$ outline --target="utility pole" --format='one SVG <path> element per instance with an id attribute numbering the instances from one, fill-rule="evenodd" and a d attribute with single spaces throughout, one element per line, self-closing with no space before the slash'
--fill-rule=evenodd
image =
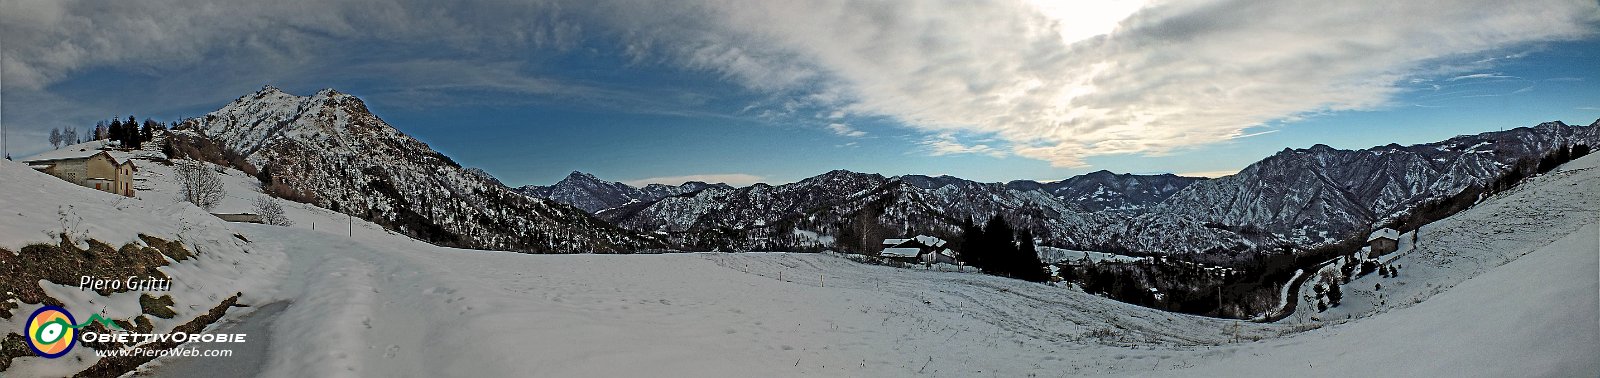
<path id="1" fill-rule="evenodd" d="M 11 159 L 9 153 L 7 135 L 6 123 L 3 116 L 3 98 L 4 88 L 3 84 L 4 70 L 3 71 L 4 64 L 0 64 L 0 154 L 3 154 L 3 158 L 7 160 Z M 0 51 L 3 51 L 4 41 L 3 43 L 4 38 L 0 36 Z"/>

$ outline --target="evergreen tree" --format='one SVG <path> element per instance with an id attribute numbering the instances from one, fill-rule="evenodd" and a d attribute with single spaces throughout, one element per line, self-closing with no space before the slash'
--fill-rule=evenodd
<path id="1" fill-rule="evenodd" d="M 124 132 L 127 124 L 119 122 L 113 122 L 113 123 L 108 130 L 107 135 L 107 139 L 119 142 L 126 146 L 126 137 Z"/>
<path id="2" fill-rule="evenodd" d="M 96 135 L 96 139 L 111 139 L 115 140 L 114 133 L 122 128 L 122 122 L 114 116 L 110 124 L 97 129 Z"/>
<path id="3" fill-rule="evenodd" d="M 141 145 L 145 142 L 149 142 L 153 136 L 153 130 L 158 127 L 160 127 L 159 123 L 147 118 L 141 128 L 140 133 L 139 141 Z"/>
<path id="4" fill-rule="evenodd" d="M 962 240 L 959 246 L 961 257 L 967 264 L 980 269 L 984 268 L 986 252 L 982 250 L 983 246 L 983 230 L 975 225 L 973 219 L 969 217 L 963 220 L 961 227 L 962 235 Z"/>
<path id="5" fill-rule="evenodd" d="M 1010 260 L 1016 255 L 1016 248 L 1014 231 L 1001 215 L 996 214 L 988 221 L 983 230 L 983 237 L 981 241 L 981 248 L 988 257 L 995 261 L 986 261 L 983 270 L 1003 274 L 1010 272 L 1009 266 L 1013 264 Z"/>
<path id="6" fill-rule="evenodd" d="M 1014 262 L 1015 264 L 1014 268 L 1018 278 L 1034 282 L 1047 282 L 1050 278 L 1048 270 L 1039 258 L 1036 249 L 1031 231 L 1027 230 L 1022 230 L 1020 237 L 1020 242 Z"/>

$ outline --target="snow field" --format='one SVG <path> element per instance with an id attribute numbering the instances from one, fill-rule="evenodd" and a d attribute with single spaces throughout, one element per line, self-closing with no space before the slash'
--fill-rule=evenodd
<path id="1" fill-rule="evenodd" d="M 1394 260 L 1405 267 L 1394 287 L 1372 275 L 1349 286 L 1341 311 L 1357 320 L 1328 323 L 1300 319 L 1278 324 L 1257 324 L 1160 312 L 1062 288 L 970 273 L 926 271 L 860 264 L 833 255 L 780 253 L 623 255 L 534 255 L 441 248 L 399 236 L 357 219 L 347 231 L 346 216 L 285 201 L 293 227 L 223 223 L 189 205 L 171 203 L 175 190 L 162 184 L 171 167 L 150 166 L 137 200 L 72 186 L 13 163 L 0 163 L 0 190 L 11 193 L 0 216 L 0 240 L 9 249 L 47 240 L 58 219 L 56 203 L 71 203 L 85 216 L 81 233 L 118 244 L 140 233 L 185 240 L 201 257 L 162 269 L 176 279 L 177 319 L 187 319 L 237 290 L 246 305 L 288 304 L 272 323 L 262 376 L 817 376 L 1024 376 L 1028 375 L 1331 376 L 1571 376 L 1599 372 L 1600 324 L 1594 292 L 1600 291 L 1599 159 L 1592 155 L 1422 230 L 1422 242 Z M 123 319 L 138 311 L 135 292 L 102 297 L 47 283 L 47 291 L 73 308 L 94 308 Z M 21 357 L 7 376 L 53 376 L 73 373 L 94 361 L 45 360 Z M 230 171 L 224 178 L 229 194 L 218 212 L 249 211 L 255 179 Z M 1385 304 L 1373 306 L 1360 291 L 1382 281 Z"/>

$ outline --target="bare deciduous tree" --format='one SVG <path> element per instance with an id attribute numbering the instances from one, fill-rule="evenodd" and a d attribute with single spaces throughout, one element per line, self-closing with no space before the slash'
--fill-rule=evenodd
<path id="1" fill-rule="evenodd" d="M 189 202 L 209 211 L 219 204 L 225 193 L 222 182 L 215 170 L 209 168 L 205 162 L 187 162 L 179 164 L 178 171 L 180 187 L 179 200 Z"/>
<path id="2" fill-rule="evenodd" d="M 288 226 L 292 225 L 292 221 L 287 217 L 279 202 L 274 198 L 270 196 L 263 196 L 258 198 L 255 204 L 255 210 L 261 217 L 264 223 L 272 225 L 283 226 Z"/>
<path id="3" fill-rule="evenodd" d="M 64 140 L 63 134 L 61 132 L 60 128 L 53 128 L 49 135 L 49 141 L 53 147 L 59 149 L 60 145 Z"/>

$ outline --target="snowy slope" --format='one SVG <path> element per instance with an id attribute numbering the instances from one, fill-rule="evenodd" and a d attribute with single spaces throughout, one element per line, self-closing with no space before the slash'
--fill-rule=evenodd
<path id="1" fill-rule="evenodd" d="M 1072 368 L 1100 371 L 1128 370 L 1152 346 L 1185 350 L 1226 342 L 1228 321 L 1164 313 L 1063 289 L 977 274 L 920 271 L 858 264 L 832 255 L 774 253 L 630 255 L 527 255 L 441 248 L 398 237 L 375 235 L 357 238 L 269 226 L 239 225 L 243 233 L 290 256 L 291 268 L 283 289 L 293 299 L 275 327 L 267 376 L 321 376 L 346 374 L 364 376 L 592 376 L 649 375 L 683 376 L 912 375 L 920 373 L 938 376 L 1052 374 Z M 1282 331 L 1278 326 L 1247 325 L 1242 333 L 1264 338 Z"/>
<path id="2" fill-rule="evenodd" d="M 1572 377 L 1600 375 L 1600 305 L 1596 299 L 1600 284 L 1600 224 L 1593 223 L 1502 266 L 1492 268 L 1418 304 L 1355 322 L 1332 326 L 1283 339 L 1224 349 L 1207 356 L 1184 359 L 1198 365 L 1195 369 L 1168 372 L 1174 376 L 1331 376 Z"/>
<path id="3" fill-rule="evenodd" d="M 0 246 L 15 253 L 28 244 L 53 242 L 63 229 L 84 247 L 83 240 L 93 239 L 117 246 L 131 242 L 144 244 L 137 235 L 144 234 L 182 243 L 198 256 L 193 259 L 172 262 L 158 269 L 174 280 L 174 290 L 166 293 L 174 297 L 176 317 L 169 320 L 151 318 L 157 332 L 164 332 L 203 313 L 236 292 L 260 293 L 275 282 L 284 260 L 282 255 L 259 249 L 251 243 L 237 239 L 229 225 L 187 203 L 175 203 L 168 197 L 129 198 L 74 185 L 35 171 L 19 163 L 0 159 L 0 218 Z M 116 293 L 106 296 L 79 290 L 76 285 L 61 285 L 42 280 L 38 282 L 47 295 L 60 301 L 82 321 L 92 312 L 113 319 L 130 319 L 140 314 L 139 292 Z M 44 360 L 38 357 L 18 357 L 3 375 L 21 377 L 70 375 L 99 361 L 90 351 L 74 351 L 75 359 Z M 12 333 L 23 328 L 21 323 L 42 304 L 21 303 L 7 294 L 4 299 L 18 305 L 10 319 L 0 319 L 0 332 Z"/>
<path id="4" fill-rule="evenodd" d="M 1548 174 L 1536 177 L 1518 187 L 1485 200 L 1476 206 L 1456 215 L 1422 227 L 1414 245 L 1410 233 L 1401 236 L 1401 250 L 1383 257 L 1386 264 L 1403 266 L 1399 277 L 1386 278 L 1373 274 L 1355 279 L 1344 287 L 1344 299 L 1341 305 L 1318 315 L 1325 320 L 1368 315 L 1414 304 L 1487 270 L 1514 260 L 1586 225 L 1600 220 L 1600 166 L 1600 156 L 1590 156 L 1571 162 Z M 1318 314 L 1312 302 L 1302 300 L 1296 317 L 1286 318 L 1284 322 L 1308 322 L 1311 314 Z M 1303 298 L 1314 295 L 1308 283 L 1300 293 Z M 1336 273 L 1336 263 L 1324 270 L 1324 274 Z M 1373 290 L 1381 284 L 1382 290 Z"/>
<path id="5" fill-rule="evenodd" d="M 1592 154 L 1495 196 L 1464 212 L 1423 227 L 1415 245 L 1408 234 L 1402 235 L 1401 250 L 1384 258 L 1388 264 L 1404 266 L 1396 278 L 1367 275 L 1344 286 L 1344 303 L 1320 314 L 1308 301 L 1302 301 L 1296 315 L 1279 322 L 1289 324 L 1335 324 L 1325 328 L 1284 339 L 1219 351 L 1215 355 L 1193 359 L 1200 368 L 1177 372 L 1177 376 L 1288 374 L 1298 376 L 1593 376 L 1600 369 L 1600 304 L 1595 293 L 1600 292 L 1600 190 L 1600 157 Z M 1311 296 L 1310 284 L 1299 295 Z"/>

